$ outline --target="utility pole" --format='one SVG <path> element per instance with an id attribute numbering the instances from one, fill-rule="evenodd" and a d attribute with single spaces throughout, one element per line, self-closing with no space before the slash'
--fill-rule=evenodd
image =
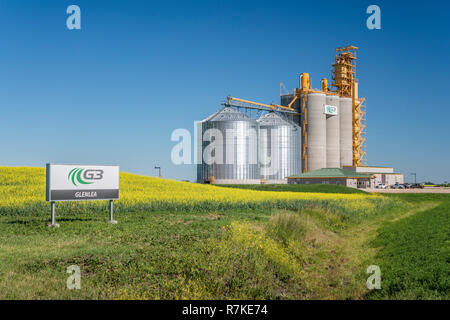
<path id="1" fill-rule="evenodd" d="M 162 177 L 161 174 L 161 167 L 159 166 L 155 166 L 154 168 L 159 170 L 159 177 L 161 178 Z"/>
<path id="2" fill-rule="evenodd" d="M 412 176 L 413 174 L 415 178 L 414 183 L 418 183 L 416 181 L 416 173 L 411 173 Z"/>

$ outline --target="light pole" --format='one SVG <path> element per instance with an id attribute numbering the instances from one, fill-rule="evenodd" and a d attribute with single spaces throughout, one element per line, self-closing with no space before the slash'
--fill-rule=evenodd
<path id="1" fill-rule="evenodd" d="M 415 178 L 414 182 L 415 181 L 414 183 L 416 184 L 416 173 L 411 173 L 412 176 L 413 174 Z"/>
<path id="2" fill-rule="evenodd" d="M 161 167 L 159 166 L 155 166 L 154 168 L 159 170 L 159 177 L 161 178 L 162 177 L 161 174 Z"/>

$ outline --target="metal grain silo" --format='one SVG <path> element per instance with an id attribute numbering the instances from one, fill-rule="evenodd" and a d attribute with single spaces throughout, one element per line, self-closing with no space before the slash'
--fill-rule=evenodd
<path id="1" fill-rule="evenodd" d="M 342 97 L 340 99 L 340 114 L 339 118 L 340 126 L 340 166 L 352 166 L 352 111 L 352 98 Z"/>
<path id="2" fill-rule="evenodd" d="M 301 128 L 291 121 L 271 111 L 257 120 L 259 124 L 259 149 L 260 171 L 261 178 L 266 180 L 269 183 L 286 183 L 286 177 L 301 173 Z"/>
<path id="3" fill-rule="evenodd" d="M 217 184 L 254 183 L 260 183 L 260 177 L 258 155 L 258 134 L 259 132 L 258 123 L 240 112 L 230 107 L 225 107 L 209 117 L 202 121 L 202 162 L 198 167 L 198 181 L 203 182 L 209 181 Z"/>
<path id="4" fill-rule="evenodd" d="M 329 168 L 340 168 L 340 116 L 340 112 L 339 108 L 340 104 L 340 100 L 339 96 L 335 95 L 326 95 L 326 105 L 331 107 L 331 111 L 336 106 L 337 113 L 336 115 L 330 114 L 326 114 L 326 160 L 327 158 L 326 167 Z"/>
<path id="5" fill-rule="evenodd" d="M 326 117 L 324 111 L 326 96 L 324 93 L 308 93 L 308 97 L 306 102 L 307 116 L 307 171 L 315 170 L 317 169 L 326 168 L 327 163 L 326 158 Z"/>

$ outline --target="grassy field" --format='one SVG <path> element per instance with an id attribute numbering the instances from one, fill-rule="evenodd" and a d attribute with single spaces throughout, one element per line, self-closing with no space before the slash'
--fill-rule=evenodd
<path id="1" fill-rule="evenodd" d="M 399 220 L 384 224 L 379 231 L 379 236 L 372 242 L 373 246 L 378 248 L 378 252 L 375 258 L 375 264 L 379 265 L 382 271 L 383 284 L 381 290 L 369 293 L 366 298 L 379 299 L 450 299 L 450 195 L 440 194 L 403 194 L 396 197 L 405 200 L 415 205 L 426 203 L 433 204 L 426 210 Z"/>
<path id="2" fill-rule="evenodd" d="M 399 270 L 404 271 L 401 259 L 393 264 L 390 252 L 403 249 L 402 238 L 395 235 L 402 226 L 394 227 L 415 217 L 426 216 L 429 211 L 444 208 L 434 226 L 448 225 L 448 197 L 435 198 L 421 197 L 413 198 L 364 194 L 301 192 L 306 190 L 270 191 L 244 190 L 179 182 L 126 174 L 121 174 L 121 200 L 116 203 L 116 225 L 107 224 L 107 202 L 57 203 L 57 220 L 61 228 L 48 228 L 49 204 L 44 201 L 45 171 L 37 168 L 0 168 L 0 299 L 296 299 L 350 299 L 410 297 L 433 298 L 448 298 L 448 271 L 442 263 L 424 273 L 424 282 L 411 277 L 412 284 L 403 288 L 397 284 Z M 383 278 L 382 290 L 372 294 L 365 286 L 367 265 L 380 264 Z M 429 254 L 428 261 L 441 261 L 449 242 L 444 229 L 431 245 L 435 251 L 423 250 L 423 256 Z M 68 290 L 66 268 L 75 264 L 81 268 L 82 290 Z M 385 237 L 399 243 L 398 247 L 390 248 L 391 241 L 384 241 Z M 440 278 L 437 287 L 427 287 L 423 283 L 432 283 Z M 422 284 L 423 291 L 410 291 L 416 284 Z M 417 274 L 422 268 L 410 269 Z M 334 192 L 348 192 L 337 188 Z"/>

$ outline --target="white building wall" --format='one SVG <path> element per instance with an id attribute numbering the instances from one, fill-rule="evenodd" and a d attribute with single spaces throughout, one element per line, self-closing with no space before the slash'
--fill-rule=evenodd
<path id="1" fill-rule="evenodd" d="M 348 177 L 346 184 L 347 187 L 357 188 L 357 179 L 349 179 Z"/>
<path id="2" fill-rule="evenodd" d="M 358 167 L 348 166 L 344 166 L 343 169 L 348 170 L 350 170 L 359 173 L 394 173 L 394 168 L 390 167 Z"/>
<path id="3" fill-rule="evenodd" d="M 385 174 L 385 184 L 390 186 L 396 184 L 396 183 L 401 184 L 405 183 L 404 182 L 404 178 L 403 174 Z"/>

